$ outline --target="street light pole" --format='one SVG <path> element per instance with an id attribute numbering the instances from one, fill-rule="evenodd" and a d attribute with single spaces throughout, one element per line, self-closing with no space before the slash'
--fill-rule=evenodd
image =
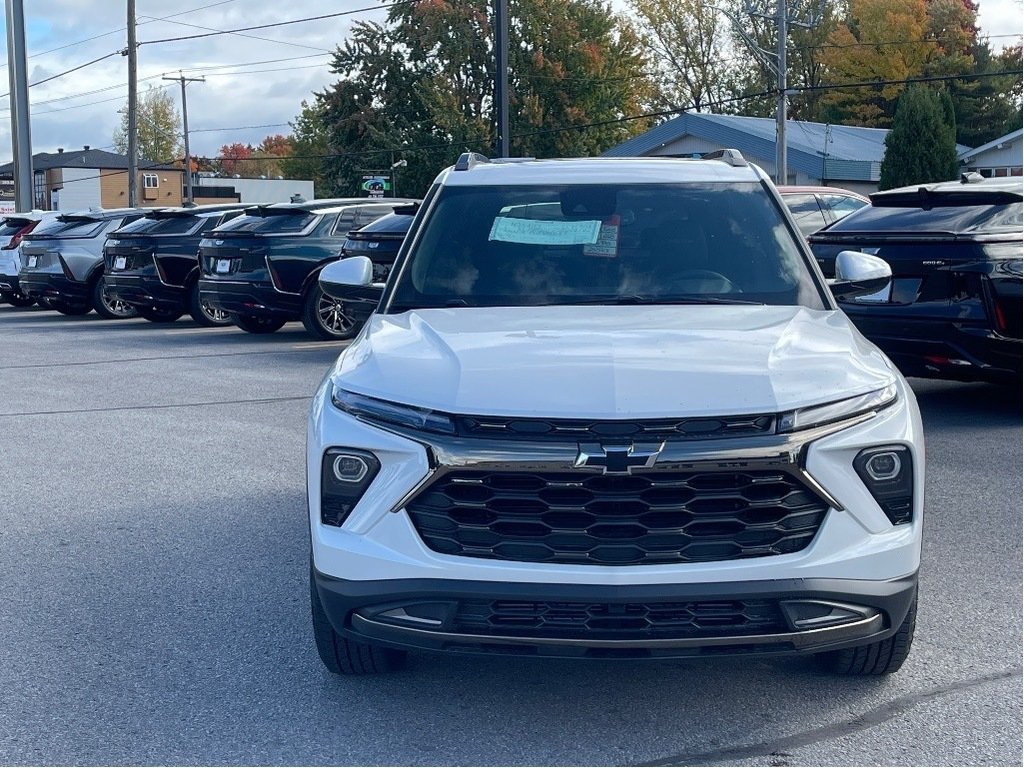
<path id="1" fill-rule="evenodd" d="M 188 114 L 186 92 L 186 83 L 191 82 L 205 82 L 205 77 L 187 78 L 179 71 L 179 77 L 165 77 L 161 79 L 180 82 L 182 103 L 183 131 L 185 158 L 185 176 L 186 204 L 193 204 L 194 202 L 191 166 L 191 158 L 189 142 Z"/>
<path id="2" fill-rule="evenodd" d="M 128 110 L 127 141 L 128 163 L 128 207 L 135 207 L 138 203 L 138 125 L 137 56 L 138 48 L 136 34 L 136 0 L 127 0 L 127 46 L 126 53 L 128 60 Z"/>
<path id="3" fill-rule="evenodd" d="M 6 0 L 9 79 L 11 99 L 11 120 L 16 202 L 16 211 L 29 212 L 33 207 L 33 174 L 31 148 L 30 112 L 28 95 L 27 64 L 23 2 L 19 0 Z"/>

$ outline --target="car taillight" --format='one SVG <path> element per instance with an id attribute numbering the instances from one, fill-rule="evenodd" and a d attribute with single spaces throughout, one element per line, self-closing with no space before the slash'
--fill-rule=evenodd
<path id="1" fill-rule="evenodd" d="M 7 250 L 12 250 L 17 248 L 25 235 L 32 231 L 38 222 L 31 222 L 20 229 L 2 249 Z"/>

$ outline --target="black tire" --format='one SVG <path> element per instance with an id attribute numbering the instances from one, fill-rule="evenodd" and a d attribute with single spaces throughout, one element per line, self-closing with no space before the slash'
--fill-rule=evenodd
<path id="1" fill-rule="evenodd" d="M 828 652 L 819 655 L 820 660 L 828 671 L 836 674 L 850 676 L 877 676 L 894 673 L 900 669 L 909 654 L 913 640 L 916 621 L 917 601 L 916 594 L 907 615 L 897 632 L 888 639 L 862 646 Z"/>
<path id="2" fill-rule="evenodd" d="M 112 297 L 105 291 L 105 277 L 101 274 L 93 280 L 90 291 L 92 307 L 101 318 L 108 319 L 126 319 L 136 317 L 139 313 L 135 307 Z"/>
<path id="3" fill-rule="evenodd" d="M 232 317 L 227 313 L 216 309 L 201 300 L 199 291 L 198 282 L 194 282 L 190 289 L 189 308 L 189 314 L 198 325 L 206 327 L 222 327 L 232 325 Z"/>
<path id="4" fill-rule="evenodd" d="M 170 323 L 175 321 L 180 318 L 183 312 L 179 310 L 166 310 L 151 308 L 138 307 L 137 310 L 138 315 L 151 322 L 158 323 Z"/>
<path id="5" fill-rule="evenodd" d="M 327 296 L 317 284 L 308 291 L 303 307 L 302 322 L 307 331 L 318 340 L 349 340 L 357 334 L 362 324 L 356 321 L 343 302 Z"/>
<path id="6" fill-rule="evenodd" d="M 18 308 L 26 308 L 36 304 L 36 299 L 19 294 L 8 293 L 10 294 L 4 294 L 3 300 Z"/>
<path id="7" fill-rule="evenodd" d="M 286 321 L 278 319 L 236 314 L 230 314 L 231 322 L 243 330 L 250 333 L 257 334 L 267 334 L 275 332 L 285 325 Z"/>
<path id="8" fill-rule="evenodd" d="M 92 306 L 88 304 L 71 304 L 58 299 L 51 299 L 46 302 L 45 306 L 67 316 L 78 316 L 85 315 L 92 311 Z"/>
<path id="9" fill-rule="evenodd" d="M 339 635 L 330 623 L 319 597 L 315 584 L 311 564 L 310 571 L 310 599 L 313 629 L 316 646 L 322 662 L 331 673 L 348 675 L 381 673 L 399 669 L 404 663 L 407 657 L 405 652 L 350 640 Z"/>

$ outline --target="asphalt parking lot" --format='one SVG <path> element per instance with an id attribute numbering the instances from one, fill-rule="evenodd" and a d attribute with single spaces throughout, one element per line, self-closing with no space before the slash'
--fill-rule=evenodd
<path id="1" fill-rule="evenodd" d="M 303 480 L 305 416 L 309 397 L 342 346 L 312 342 L 297 323 L 264 338 L 233 329 L 200 329 L 184 321 L 162 326 L 140 320 L 112 322 L 2 306 L 0 320 L 0 764 L 438 764 L 1021 765 L 1022 617 L 1021 392 L 1005 388 L 914 380 L 925 421 L 929 465 L 925 546 L 917 636 L 911 657 L 898 675 L 876 680 L 838 679 L 821 674 L 809 660 L 731 660 L 645 663 L 416 656 L 407 670 L 386 676 L 338 679 L 322 669 L 311 637 L 306 586 L 308 539 Z"/>

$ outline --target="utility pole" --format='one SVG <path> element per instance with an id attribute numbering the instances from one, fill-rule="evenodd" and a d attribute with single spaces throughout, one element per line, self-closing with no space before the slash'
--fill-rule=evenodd
<path id="1" fill-rule="evenodd" d="M 33 207 L 33 173 L 31 149 L 30 112 L 28 95 L 27 62 L 23 2 L 19 0 L 6 0 L 6 19 L 7 29 L 9 78 L 11 101 L 12 146 L 13 152 L 16 199 L 16 211 L 29 212 Z"/>
<path id="2" fill-rule="evenodd" d="M 494 99 L 496 114 L 496 125 L 497 137 L 496 148 L 498 157 L 506 157 L 510 156 L 509 139 L 508 48 L 509 29 L 508 20 L 508 0 L 494 0 L 494 29 L 496 69 L 494 88 Z"/>
<path id="3" fill-rule="evenodd" d="M 191 164 L 186 92 L 186 83 L 191 82 L 205 82 L 205 77 L 187 78 L 179 71 L 179 77 L 165 77 L 161 79 L 180 82 L 181 90 L 183 125 L 183 131 L 185 158 L 186 204 L 194 204 Z"/>
<path id="4" fill-rule="evenodd" d="M 135 207 L 138 203 L 138 115 L 137 64 L 136 14 L 136 0 L 127 0 L 127 48 L 125 53 L 128 59 L 128 128 L 127 132 L 128 158 L 128 207 Z"/>
<path id="5" fill-rule="evenodd" d="M 777 128 L 776 175 L 775 183 L 780 186 L 787 184 L 787 151 L 786 126 L 788 106 L 787 99 L 787 43 L 788 33 L 787 26 L 789 9 L 786 0 L 777 0 L 776 24 L 777 28 L 777 67 L 778 83 Z"/>

